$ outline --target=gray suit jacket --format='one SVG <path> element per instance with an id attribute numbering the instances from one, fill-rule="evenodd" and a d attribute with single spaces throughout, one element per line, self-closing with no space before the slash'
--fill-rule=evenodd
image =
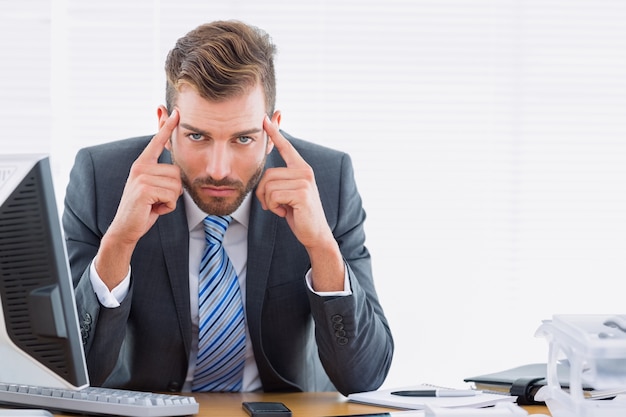
<path id="1" fill-rule="evenodd" d="M 365 214 L 355 183 L 351 161 L 347 154 L 297 139 L 285 134 L 305 160 L 313 167 L 326 217 L 348 266 L 352 295 L 344 297 L 320 297 L 307 291 L 304 276 L 310 265 L 306 251 L 295 237 L 284 219 L 261 209 L 257 199 L 253 198 L 248 235 L 246 318 L 264 391 L 319 391 L 336 389 L 344 394 L 375 389 L 382 384 L 390 367 L 393 350 L 392 336 L 374 287 L 369 253 L 364 245 L 365 237 L 363 226 Z M 191 338 L 190 302 L 188 268 L 188 231 L 183 199 L 179 199 L 176 210 L 159 218 L 156 223 L 138 243 L 131 262 L 132 271 L 130 292 L 119 308 L 111 309 L 100 306 L 89 281 L 88 268 L 98 249 L 101 238 L 114 218 L 131 165 L 152 137 L 145 136 L 86 148 L 78 151 L 67 189 L 63 221 L 86 357 L 92 385 L 154 391 L 178 391 L 182 388 L 188 367 Z M 266 167 L 284 166 L 284 162 L 275 149 L 268 157 Z M 171 162 L 169 151 L 164 151 L 160 162 Z"/>

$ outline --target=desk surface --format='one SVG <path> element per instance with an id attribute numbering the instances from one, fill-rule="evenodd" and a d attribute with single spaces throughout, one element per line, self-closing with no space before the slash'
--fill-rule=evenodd
<path id="1" fill-rule="evenodd" d="M 242 393 L 230 394 L 214 393 L 196 394 L 195 396 L 200 405 L 200 411 L 197 417 L 247 417 L 241 406 L 242 401 L 275 401 L 283 403 L 292 410 L 294 417 L 311 417 L 344 416 L 362 414 L 397 411 L 397 409 L 384 408 L 349 402 L 340 394 L 333 392 L 325 392 L 321 393 L 283 393 L 279 394 L 261 393 Z M 535 407 L 525 407 L 529 413 L 548 413 L 546 407 L 533 406 Z"/>
<path id="2" fill-rule="evenodd" d="M 282 393 L 278 394 L 266 393 L 210 393 L 194 394 L 200 405 L 200 412 L 194 417 L 248 417 L 240 404 L 244 401 L 272 401 L 281 402 L 291 409 L 294 417 L 319 417 L 342 416 L 391 412 L 400 410 L 348 402 L 345 397 L 335 392 L 322 392 L 320 393 Z M 549 414 L 546 407 L 540 406 L 524 407 L 529 413 L 540 413 Z M 73 417 L 77 415 L 67 415 Z"/>

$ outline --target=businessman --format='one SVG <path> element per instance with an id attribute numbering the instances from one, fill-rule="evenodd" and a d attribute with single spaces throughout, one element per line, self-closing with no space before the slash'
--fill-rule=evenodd
<path id="1" fill-rule="evenodd" d="M 165 66 L 167 80 L 165 104 L 157 108 L 159 130 L 155 135 L 126 139 L 79 150 L 67 186 L 63 221 L 84 347 L 92 385 L 151 391 L 312 391 L 337 390 L 344 394 L 377 389 L 388 373 L 393 353 L 392 335 L 375 290 L 369 253 L 365 246 L 364 214 L 349 155 L 295 138 L 280 130 L 281 112 L 275 109 L 274 45 L 264 31 L 238 21 L 217 21 L 197 27 L 179 40 L 168 55 Z M 217 297 L 220 287 L 228 288 Z"/>

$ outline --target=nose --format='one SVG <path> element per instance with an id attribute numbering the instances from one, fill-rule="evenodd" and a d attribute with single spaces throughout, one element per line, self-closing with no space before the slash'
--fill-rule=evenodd
<path id="1" fill-rule="evenodd" d="M 205 166 L 206 174 L 217 180 L 225 178 L 230 175 L 231 171 L 232 156 L 227 144 L 218 143 L 214 143 L 207 151 Z"/>

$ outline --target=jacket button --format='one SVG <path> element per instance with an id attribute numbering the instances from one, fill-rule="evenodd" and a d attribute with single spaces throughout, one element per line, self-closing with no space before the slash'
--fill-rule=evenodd
<path id="1" fill-rule="evenodd" d="M 342 346 L 347 344 L 349 340 L 346 336 L 347 333 L 344 329 L 343 316 L 339 314 L 336 314 L 331 317 L 331 321 L 333 322 L 333 328 L 335 331 L 335 335 L 337 338 L 337 343 Z"/>

